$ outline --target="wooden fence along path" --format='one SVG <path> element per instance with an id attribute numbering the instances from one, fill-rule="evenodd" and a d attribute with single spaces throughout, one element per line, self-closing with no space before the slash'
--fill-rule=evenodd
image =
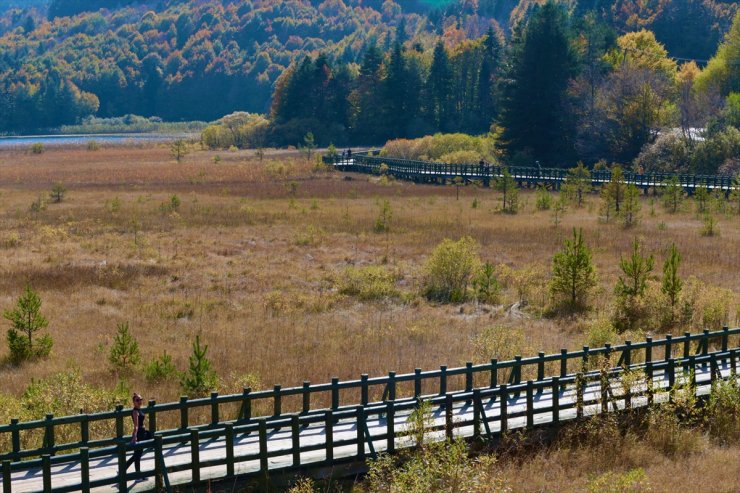
<path id="1" fill-rule="evenodd" d="M 425 434 L 426 441 L 458 437 L 488 439 L 508 430 L 533 428 L 594 415 L 669 401 L 678 391 L 707 395 L 716 380 L 735 378 L 740 350 L 740 328 L 719 330 L 633 343 L 550 354 L 481 364 L 427 371 L 417 369 L 413 373 L 370 378 L 365 374 L 358 380 L 324 383 L 254 392 L 247 388 L 240 394 L 220 395 L 163 404 L 151 401 L 145 409 L 149 427 L 156 439 L 129 446 L 130 410 L 119 407 L 113 412 L 56 417 L 30 422 L 13 421 L 0 427 L 1 454 L 2 466 L 2 492 L 126 491 L 169 490 L 174 485 L 196 485 L 210 479 L 275 475 L 362 461 L 383 452 L 414 446 L 412 416 L 421 401 L 427 402 L 430 415 Z M 141 474 L 124 475 L 125 461 L 137 447 L 145 449 Z M 156 422 L 169 414 L 178 416 L 179 428 L 159 429 Z M 111 435 L 92 436 L 102 425 L 114 430 Z M 326 407 L 312 408 L 312 402 L 325 398 Z M 253 410 L 268 409 L 262 417 Z M 32 437 L 44 437 L 40 444 Z"/>
<path id="2" fill-rule="evenodd" d="M 459 178 L 466 182 L 477 181 L 488 187 L 491 182 L 503 176 L 504 169 L 508 170 L 512 177 L 520 186 L 538 184 L 549 185 L 557 189 L 567 180 L 567 170 L 558 168 L 524 167 L 508 167 L 486 164 L 450 164 L 395 158 L 380 155 L 380 150 L 353 153 L 350 158 L 339 156 L 325 156 L 324 161 L 338 169 L 357 172 L 376 174 L 384 173 L 402 179 L 426 183 L 446 183 Z M 645 190 L 664 187 L 673 179 L 678 178 L 678 184 L 691 194 L 696 188 L 705 187 L 709 190 L 717 189 L 727 193 L 740 185 L 733 176 L 721 175 L 705 175 L 662 173 L 636 173 L 624 170 L 624 182 Z M 600 186 L 611 181 L 611 170 L 594 170 L 590 172 L 592 186 Z"/>

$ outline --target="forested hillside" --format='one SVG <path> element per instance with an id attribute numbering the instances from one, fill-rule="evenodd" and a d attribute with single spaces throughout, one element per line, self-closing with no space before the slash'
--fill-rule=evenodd
<path id="1" fill-rule="evenodd" d="M 48 3 L 0 1 L 0 132 L 30 132 L 75 122 L 89 115 L 105 117 L 135 114 L 173 120 L 212 120 L 238 110 L 259 113 L 269 112 L 281 128 L 273 142 L 295 142 L 305 129 L 306 116 L 320 121 L 319 140 L 378 142 L 388 137 L 411 136 L 432 131 L 487 132 L 494 118 L 505 119 L 504 102 L 529 97 L 511 92 L 511 79 L 532 77 L 532 72 L 512 73 L 516 60 L 526 55 L 525 24 L 542 0 L 421 0 L 397 2 L 387 0 L 204 0 L 195 3 L 173 0 L 52 0 Z M 668 51 L 661 56 L 669 60 L 696 59 L 700 67 L 714 55 L 723 36 L 728 32 L 738 3 L 713 0 L 640 2 L 630 1 L 567 0 L 558 2 L 563 45 L 554 44 L 549 68 L 534 60 L 546 80 L 559 81 L 558 95 L 575 83 L 596 87 L 604 78 L 632 48 L 615 45 L 618 36 L 644 28 Z M 306 93 L 311 83 L 331 84 L 317 96 Z M 635 155 L 635 150 L 616 149 L 613 156 Z M 559 114 L 559 99 L 544 114 Z M 572 129 L 575 121 L 553 122 Z M 378 127 L 380 117 L 392 119 Z M 602 57 L 612 50 L 611 63 Z M 516 123 L 509 120 L 503 131 Z"/>

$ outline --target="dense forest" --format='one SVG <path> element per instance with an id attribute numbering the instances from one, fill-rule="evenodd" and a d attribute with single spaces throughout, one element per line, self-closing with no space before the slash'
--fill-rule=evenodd
<path id="1" fill-rule="evenodd" d="M 133 114 L 170 120 L 213 120 L 235 111 L 269 114 L 268 143 L 295 144 L 310 130 L 320 143 L 380 143 L 391 137 L 413 137 L 437 131 L 479 133 L 493 131 L 509 154 L 556 164 L 578 157 L 590 162 L 603 158 L 625 161 L 635 158 L 663 124 L 686 129 L 714 121 L 726 127 L 732 92 L 737 92 L 737 40 L 730 36 L 718 53 L 738 9 L 737 3 L 717 0 L 639 2 L 624 0 L 567 0 L 543 7 L 540 0 L 385 1 L 381 0 L 206 0 L 195 2 L 172 0 L 56 0 L 26 4 L 5 0 L 0 3 L 0 132 L 31 132 L 77 122 L 88 116 L 111 117 Z M 629 106 L 640 97 L 651 104 Z"/>

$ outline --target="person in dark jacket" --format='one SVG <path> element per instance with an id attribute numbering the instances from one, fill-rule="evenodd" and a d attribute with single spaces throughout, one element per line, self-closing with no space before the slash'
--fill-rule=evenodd
<path id="1" fill-rule="evenodd" d="M 136 444 L 137 442 L 151 439 L 151 433 L 145 428 L 145 415 L 141 409 L 142 401 L 142 397 L 138 393 L 134 393 L 132 398 L 133 404 L 132 414 L 133 426 L 133 430 L 131 444 Z M 132 463 L 135 465 L 135 469 L 137 473 L 141 472 L 140 467 L 140 461 L 143 454 L 143 449 L 136 449 L 133 455 L 126 463 L 126 471 Z"/>

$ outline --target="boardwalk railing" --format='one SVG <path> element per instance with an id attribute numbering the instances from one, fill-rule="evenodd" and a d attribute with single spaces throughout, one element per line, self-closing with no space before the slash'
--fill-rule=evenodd
<path id="1" fill-rule="evenodd" d="M 116 485 L 125 492 L 125 456 L 135 448 L 154 449 L 155 457 L 150 470 L 128 476 L 132 479 L 155 476 L 158 486 L 169 487 L 169 477 L 187 472 L 187 482 L 200 483 L 202 470 L 218 470 L 217 477 L 285 472 L 306 466 L 326 465 L 363 460 L 366 456 L 411 445 L 406 419 L 422 400 L 430 403 L 437 418 L 427 432 L 439 439 L 455 436 L 489 437 L 509 429 L 549 424 L 607 411 L 669 400 L 676 386 L 692 383 L 705 387 L 718 379 L 734 375 L 740 350 L 740 328 L 718 330 L 632 343 L 556 353 L 483 364 L 433 370 L 370 378 L 365 374 L 358 380 L 332 382 L 284 389 L 276 386 L 273 390 L 226 395 L 161 404 L 151 402 L 146 410 L 155 440 L 128 446 L 123 424 L 130 411 L 120 408 L 108 413 L 47 418 L 39 421 L 16 422 L 0 427 L 0 434 L 11 435 L 12 449 L 2 454 L 3 493 L 11 492 L 19 477 L 39 475 L 41 491 L 85 491 L 102 485 Z M 114 437 L 90 440 L 89 423 L 109 420 L 117 429 Z M 46 439 L 42 447 L 21 449 L 20 432 L 41 429 Z M 79 425 L 81 441 L 54 443 L 55 427 Z M 52 486 L 52 479 L 70 463 L 79 464 L 79 481 Z M 180 412 L 180 428 L 156 430 L 157 415 L 172 410 Z M 195 407 L 210 411 L 210 422 L 191 425 L 187 416 Z M 257 401 L 270 401 L 273 414 L 254 418 L 250 412 Z M 621 376 L 627 371 L 645 375 L 643 384 L 625 387 Z M 330 407 L 311 409 L 311 395 L 329 393 Z M 282 409 L 282 399 L 291 396 L 301 396 L 302 406 L 289 412 Z M 230 420 L 221 415 L 220 407 L 239 402 L 240 415 Z M 113 461 L 115 473 L 91 478 L 91 463 L 96 471 Z M 380 400 L 370 400 L 372 388 L 383 394 Z M 183 455 L 187 457 L 167 464 L 167 458 Z M 204 453 L 211 447 L 218 447 L 219 454 Z"/>
<path id="2" fill-rule="evenodd" d="M 558 186 L 567 179 L 567 170 L 558 168 L 524 167 L 507 167 L 485 164 L 448 164 L 425 161 L 403 159 L 382 156 L 378 150 L 354 153 L 350 157 L 338 155 L 324 157 L 325 162 L 343 170 L 376 174 L 385 173 L 403 179 L 421 182 L 444 182 L 459 177 L 467 181 L 479 181 L 486 185 L 503 175 L 503 170 L 507 169 L 514 179 L 520 183 L 540 183 Z M 699 187 L 705 187 L 710 190 L 718 189 L 727 192 L 740 186 L 733 176 L 725 175 L 678 174 L 672 173 L 639 173 L 624 171 L 624 182 L 643 189 L 664 187 L 672 180 L 678 178 L 678 184 L 690 192 Z M 611 170 L 595 170 L 590 172 L 592 185 L 597 186 L 611 181 Z"/>

